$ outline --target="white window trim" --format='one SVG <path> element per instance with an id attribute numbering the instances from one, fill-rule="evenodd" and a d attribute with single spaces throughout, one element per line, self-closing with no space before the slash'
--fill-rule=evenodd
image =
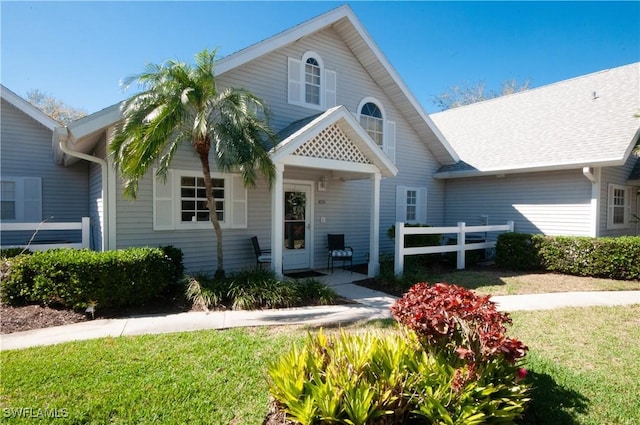
<path id="1" fill-rule="evenodd" d="M 628 186 L 610 183 L 608 186 L 607 219 L 607 230 L 625 229 L 630 227 L 631 199 L 631 188 Z M 614 208 L 616 207 L 613 202 L 615 190 L 620 190 L 624 191 L 624 219 L 623 223 L 613 223 L 614 215 Z"/>
<path id="2" fill-rule="evenodd" d="M 398 185 L 396 188 L 396 221 L 412 224 L 427 224 L 427 187 L 415 187 Z M 416 215 L 415 220 L 407 220 L 407 191 L 416 191 Z"/>
<path id="3" fill-rule="evenodd" d="M 337 76 L 335 71 L 326 69 L 322 58 L 317 52 L 311 51 L 306 51 L 300 59 L 288 57 L 288 103 L 306 108 L 324 111 L 329 108 L 336 106 L 336 94 Z M 310 58 L 315 59 L 318 63 L 320 70 L 320 100 L 319 104 L 307 103 L 306 98 L 305 68 L 306 61 Z M 297 76 L 292 78 L 292 70 Z"/>
<path id="4" fill-rule="evenodd" d="M 14 200 L 15 204 L 15 219 L 7 219 L 2 221 L 13 223 L 32 222 L 42 222 L 42 179 L 39 177 L 16 177 L 2 176 L 0 180 L 14 183 L 15 196 Z"/>
<path id="5" fill-rule="evenodd" d="M 381 148 L 386 155 L 390 158 L 394 164 L 396 161 L 396 123 L 389 120 L 385 109 L 382 103 L 375 97 L 368 96 L 361 100 L 357 108 L 356 118 L 359 124 L 361 121 L 361 111 L 365 104 L 369 103 L 373 103 L 379 108 L 382 115 L 383 127 L 383 131 L 382 144 Z"/>
<path id="6" fill-rule="evenodd" d="M 200 230 L 212 228 L 211 221 L 185 222 L 181 220 L 182 213 L 181 206 L 181 177 L 202 177 L 202 173 L 198 171 L 171 169 L 167 174 L 167 180 L 165 185 L 159 178 L 154 178 L 153 199 L 153 227 L 155 231 L 170 230 Z M 239 174 L 212 172 L 209 176 L 216 179 L 223 179 L 225 193 L 223 214 L 225 219 L 220 222 L 221 228 L 225 229 L 234 228 L 247 228 L 247 190 L 242 183 L 242 179 Z M 159 223 L 159 212 L 160 208 L 171 208 L 171 221 Z M 170 197 L 165 195 L 171 193 Z M 153 172 L 155 177 L 155 168 Z"/>

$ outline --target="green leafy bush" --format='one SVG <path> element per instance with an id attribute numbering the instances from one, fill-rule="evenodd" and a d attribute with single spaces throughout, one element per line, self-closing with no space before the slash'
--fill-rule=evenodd
<path id="1" fill-rule="evenodd" d="M 184 257 L 182 250 L 171 245 L 161 246 L 160 248 L 164 254 L 166 256 L 172 261 L 174 273 L 171 281 L 177 283 L 183 279 L 184 271 L 183 257 Z"/>
<path id="2" fill-rule="evenodd" d="M 414 332 L 402 332 L 351 334 L 341 332 L 339 336 L 326 337 L 321 330 L 315 337 L 310 335 L 302 347 L 296 346 L 268 365 L 269 388 L 277 407 L 290 418 L 302 424 L 344 423 L 349 424 L 377 424 L 432 423 L 453 424 L 510 423 L 520 415 L 526 402 L 527 385 L 520 382 L 517 373 L 507 374 L 493 362 L 473 369 L 466 365 L 457 369 L 442 357 L 435 356 L 422 346 Z"/>
<path id="3" fill-rule="evenodd" d="M 422 282 L 416 284 L 401 298 L 396 301 L 391 308 L 394 318 L 401 324 L 414 331 L 427 349 L 438 355 L 443 355 L 454 364 L 459 360 L 469 365 L 485 364 L 497 360 L 504 360 L 512 366 L 526 355 L 527 347 L 520 341 L 506 336 L 506 325 L 512 323 L 508 313 L 498 311 L 495 304 L 486 296 L 477 295 L 473 292 L 459 286 L 440 283 L 432 285 Z"/>
<path id="4" fill-rule="evenodd" d="M 0 252 L 0 258 L 11 258 L 24 254 L 30 254 L 33 252 L 29 250 L 24 248 L 19 247 L 15 247 L 13 248 L 9 248 L 1 249 Z"/>
<path id="5" fill-rule="evenodd" d="M 2 283 L 2 299 L 9 303 L 32 303 L 55 304 L 67 307 L 82 307 L 91 302 L 103 308 L 111 308 L 143 304 L 160 296 L 176 276 L 175 263 L 158 248 L 131 248 L 124 250 L 97 252 L 88 250 L 60 249 L 33 253 L 32 255 L 17 257 L 8 276 Z"/>
<path id="6" fill-rule="evenodd" d="M 640 279 L 640 236 L 629 236 L 628 237 L 602 238 L 572 237 L 544 237 L 539 249 L 543 265 L 547 270 L 582 276 L 602 277 L 627 280 Z"/>
<path id="7" fill-rule="evenodd" d="M 521 233 L 510 232 L 499 235 L 496 242 L 496 255 L 495 259 L 496 265 L 512 270 L 538 270 L 542 269 L 541 259 L 539 254 L 540 238 L 536 235 Z"/>
<path id="8" fill-rule="evenodd" d="M 207 276 L 200 276 L 190 279 L 186 293 L 187 298 L 197 304 L 207 308 L 227 308 L 248 310 L 253 309 L 290 307 L 302 305 L 333 304 L 338 298 L 337 293 L 316 279 L 288 280 L 278 280 L 272 270 L 258 268 L 239 271 L 222 278 L 211 278 Z"/>
<path id="9" fill-rule="evenodd" d="M 549 236 L 513 233 L 499 235 L 496 245 L 496 264 L 502 267 L 513 270 L 545 270 L 582 276 L 602 277 L 629 280 L 640 279 L 640 236 L 590 238 L 586 237 Z"/>

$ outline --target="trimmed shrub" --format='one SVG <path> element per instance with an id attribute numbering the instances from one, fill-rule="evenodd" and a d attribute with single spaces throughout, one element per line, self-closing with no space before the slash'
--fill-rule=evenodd
<path id="1" fill-rule="evenodd" d="M 176 275 L 175 263 L 158 248 L 131 248 L 123 250 L 100 252 L 87 250 L 59 249 L 33 253 L 32 255 L 17 257 L 11 268 L 8 278 L 2 282 L 2 300 L 9 303 L 32 303 L 53 304 L 75 308 L 94 303 L 103 308 L 115 308 L 143 304 L 160 296 L 171 283 Z"/>
<path id="2" fill-rule="evenodd" d="M 15 247 L 13 248 L 9 248 L 1 249 L 0 252 L 0 258 L 6 259 L 7 258 L 11 258 L 24 254 L 24 255 L 33 253 L 29 250 L 24 248 L 19 247 Z"/>
<path id="3" fill-rule="evenodd" d="M 640 236 L 590 238 L 586 237 L 548 236 L 513 233 L 499 235 L 496 245 L 496 265 L 513 270 L 546 270 L 575 275 L 629 280 L 640 279 Z"/>
<path id="4" fill-rule="evenodd" d="M 538 236 L 529 234 L 509 232 L 511 233 L 504 233 L 499 235 L 496 242 L 496 252 L 495 261 L 497 266 L 512 270 L 541 270 L 543 267 L 541 263 L 539 252 L 540 240 Z"/>
<path id="5" fill-rule="evenodd" d="M 587 276 L 629 280 L 640 279 L 640 237 L 636 236 L 630 237 L 600 238 L 574 237 L 540 237 L 542 241 L 539 247 L 539 252 L 544 266 L 547 270 L 581 276 Z"/>
<path id="6" fill-rule="evenodd" d="M 160 248 L 166 257 L 167 256 L 173 263 L 174 274 L 171 280 L 176 283 L 182 280 L 184 275 L 183 254 L 182 250 L 171 245 L 161 246 Z"/>

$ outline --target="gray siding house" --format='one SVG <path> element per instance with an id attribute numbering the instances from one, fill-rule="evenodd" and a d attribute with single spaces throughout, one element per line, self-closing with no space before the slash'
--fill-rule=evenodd
<path id="1" fill-rule="evenodd" d="M 456 164 L 443 166 L 433 177 L 445 183 L 445 220 L 448 225 L 462 220 L 472 223 L 488 219 L 492 224 L 514 219 L 516 231 L 557 235 L 607 236 L 640 235 L 640 225 L 632 216 L 640 214 L 640 167 L 638 157 L 633 151 L 640 134 L 640 63 L 634 63 L 510 95 L 433 114 L 432 118 L 462 160 Z"/>
<path id="2" fill-rule="evenodd" d="M 602 73 L 597 84 L 587 84 L 591 110 L 583 105 L 582 88 L 577 91 L 570 81 L 557 84 L 565 89 L 559 99 L 544 88 L 529 91 L 533 97 L 518 104 L 542 109 L 533 121 L 519 116 L 515 106 L 495 100 L 472 106 L 428 116 L 348 6 L 342 6 L 217 61 L 216 68 L 218 86 L 246 88 L 265 100 L 272 110 L 272 126 L 281 140 L 271 153 L 278 175 L 271 191 L 264 182 L 253 189 L 245 189 L 237 175 L 212 170 L 218 202 L 222 206 L 223 246 L 226 270 L 235 270 L 256 264 L 250 237 L 258 236 L 261 246 L 272 249 L 272 267 L 278 274 L 286 270 L 327 268 L 327 234 L 342 233 L 355 254 L 354 263 L 367 264 L 371 276 L 378 271 L 380 254 L 393 254 L 393 243 L 386 230 L 397 221 L 445 226 L 462 220 L 473 226 L 487 220 L 492 224 L 515 220 L 517 231 L 556 234 L 594 235 L 638 233 L 630 218 L 637 209 L 640 168 L 631 150 L 638 138 L 638 119 L 631 119 L 638 108 L 638 64 Z M 121 118 L 119 103 L 63 127 L 55 124 L 42 134 L 53 153 L 51 168 L 80 173 L 85 213 L 91 217 L 94 248 L 106 250 L 137 246 L 173 245 L 183 250 L 188 272 L 213 272 L 216 268 L 216 240 L 207 212 L 198 203 L 203 197 L 200 164 L 188 145 L 177 153 L 166 181 L 156 180 L 152 172 L 140 182 L 137 201 L 123 199 L 120 178 L 106 149 Z M 554 106 L 557 114 L 544 115 L 550 107 L 545 101 L 572 107 Z M 58 202 L 71 195 L 67 190 L 55 192 Z M 596 118 L 601 125 L 584 127 Z M 517 100 L 529 92 L 504 98 Z M 3 182 L 5 144 L 3 127 Z"/>
<path id="3" fill-rule="evenodd" d="M 269 103 L 272 114 L 272 126 L 282 139 L 272 154 L 279 175 L 271 192 L 264 183 L 246 191 L 237 175 L 212 172 L 223 213 L 225 268 L 231 270 L 256 264 L 250 238 L 256 234 L 262 246 L 272 248 L 274 270 L 322 268 L 327 266 L 327 233 L 342 233 L 355 253 L 354 263 L 368 263 L 371 275 L 377 271 L 380 252 L 392 252 L 392 242 L 385 234 L 395 220 L 437 224 L 444 223 L 444 182 L 431 178 L 442 166 L 455 164 L 459 159 L 388 61 L 349 8 L 343 6 L 220 60 L 216 63 L 217 81 L 220 87 L 241 87 L 249 90 Z M 101 245 L 105 250 L 131 246 L 171 244 L 184 250 L 186 268 L 191 271 L 215 271 L 215 237 L 206 211 L 198 211 L 200 164 L 187 145 L 177 154 L 166 182 L 156 181 L 151 174 L 141 182 L 137 201 L 123 199 L 119 176 L 105 151 L 120 117 L 119 105 L 114 105 L 64 127 L 55 128 L 54 141 L 57 162 L 66 166 L 88 161 L 91 214 L 99 224 Z"/>
<path id="4" fill-rule="evenodd" d="M 89 213 L 88 192 L 88 167 L 86 163 L 79 163 L 66 168 L 55 165 L 51 143 L 53 131 L 60 124 L 5 87 L 0 85 L 1 104 L 0 109 L 0 182 L 1 186 L 0 203 L 0 222 L 5 223 L 39 223 L 43 221 L 51 223 L 78 222 Z M 78 242 L 81 237 L 80 231 L 38 231 L 32 241 L 39 243 L 60 241 L 69 242 Z M 2 231 L 0 235 L 1 246 L 24 245 L 34 236 L 34 231 Z"/>

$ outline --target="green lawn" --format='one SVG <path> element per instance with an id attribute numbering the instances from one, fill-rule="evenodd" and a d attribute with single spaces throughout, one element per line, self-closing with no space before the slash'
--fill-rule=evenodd
<path id="1" fill-rule="evenodd" d="M 640 290 L 640 281 L 630 281 L 576 276 L 546 272 L 535 273 L 513 272 L 490 268 L 477 268 L 468 270 L 452 271 L 426 271 L 424 277 L 428 283 L 445 282 L 465 287 L 481 294 L 504 295 L 584 291 L 599 291 Z"/>
<path id="2" fill-rule="evenodd" d="M 201 423 L 224 424 L 261 424 L 266 414 L 268 398 L 264 363 L 289 347 L 291 342 L 304 338 L 307 329 L 300 327 L 273 327 L 102 339 L 1 353 L 0 414 L 9 423 L 100 424 L 142 424 L 153 423 L 172 424 Z M 531 349 L 527 363 L 529 377 L 536 385 L 532 407 L 524 424 L 640 424 L 640 305 L 621 307 L 574 308 L 534 312 L 513 313 L 514 325 L 509 333 L 523 340 Z M 53 413 L 66 417 L 51 419 L 19 419 L 15 417 L 21 411 L 30 415 Z M 366 324 L 351 325 L 350 330 L 389 327 L 390 322 L 379 321 Z"/>

